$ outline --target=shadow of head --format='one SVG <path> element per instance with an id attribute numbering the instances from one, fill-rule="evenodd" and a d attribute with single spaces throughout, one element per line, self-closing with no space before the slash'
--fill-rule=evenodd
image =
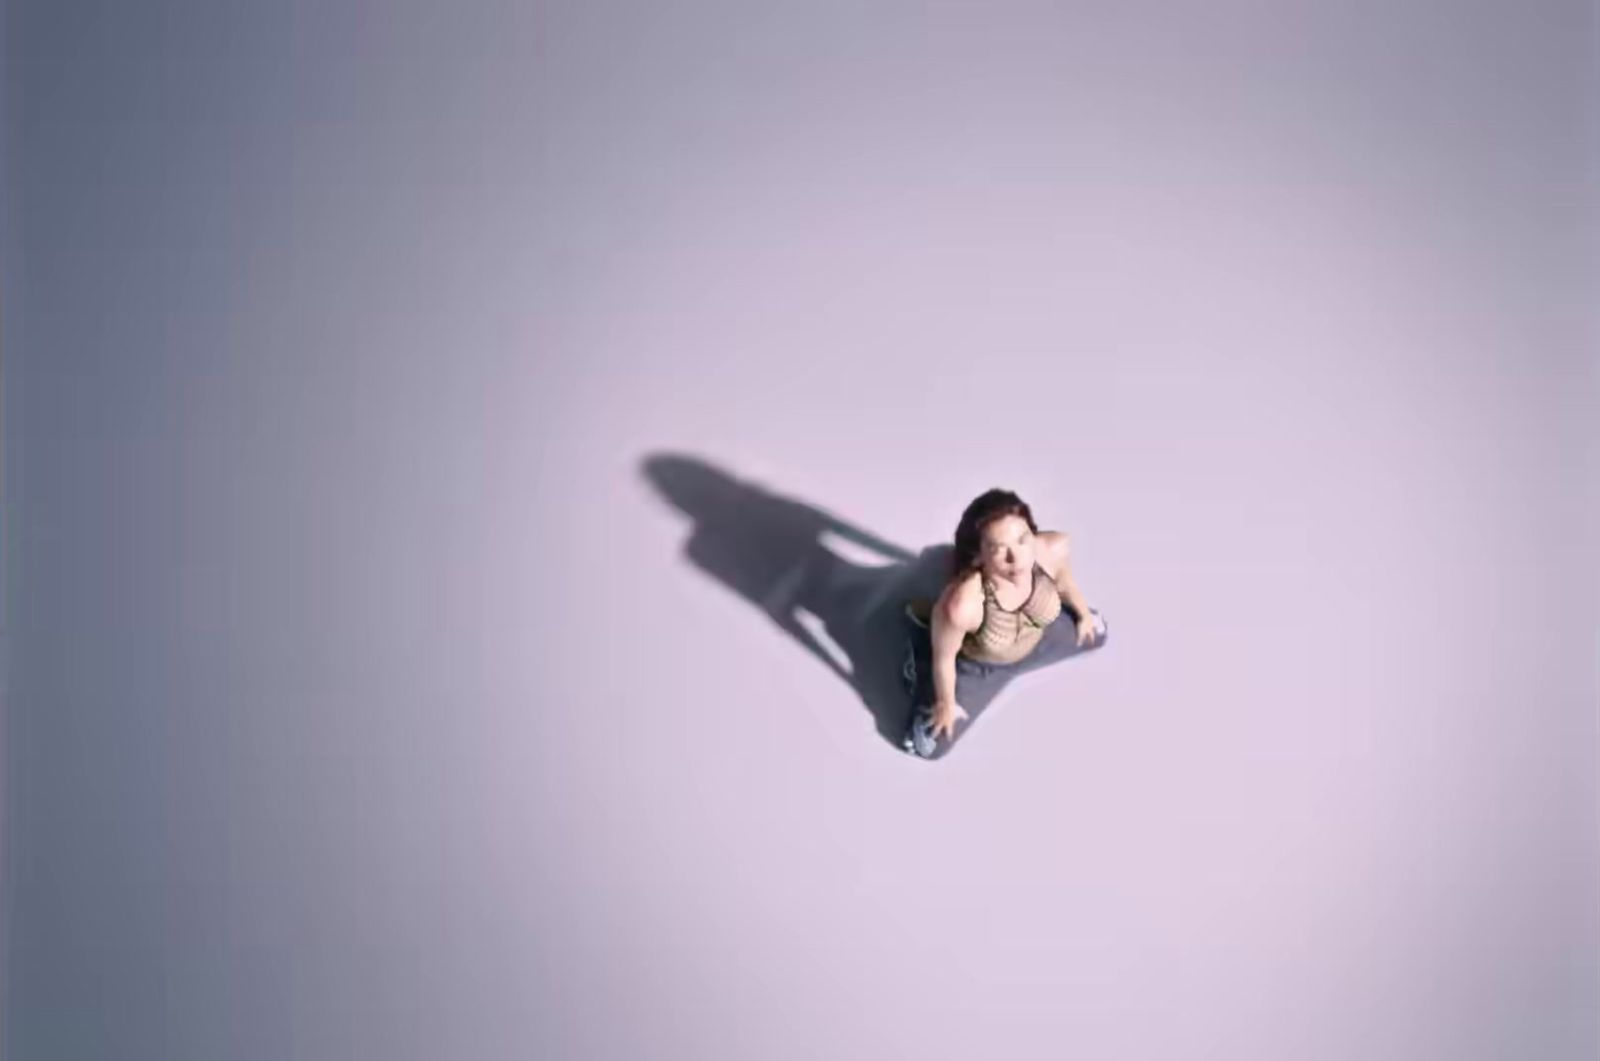
<path id="1" fill-rule="evenodd" d="M 937 596 L 950 560 L 951 545 L 932 545 L 915 554 L 819 507 L 741 479 L 697 456 L 658 452 L 643 459 L 640 472 L 659 495 L 690 522 L 684 555 L 704 574 L 746 600 L 850 685 L 873 714 L 879 732 L 897 746 L 911 707 L 898 679 L 907 632 L 903 606 L 913 596 Z M 866 554 L 867 563 L 848 559 L 842 552 Z"/>

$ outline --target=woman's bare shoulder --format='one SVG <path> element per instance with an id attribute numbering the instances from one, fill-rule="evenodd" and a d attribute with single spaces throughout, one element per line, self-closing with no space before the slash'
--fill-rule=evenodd
<path id="1" fill-rule="evenodd" d="M 1039 532 L 1036 539 L 1038 544 L 1037 555 L 1041 564 L 1052 578 L 1056 578 L 1066 565 L 1070 554 L 1070 538 L 1064 531 L 1044 530 Z"/>
<path id="2" fill-rule="evenodd" d="M 981 625 L 983 617 L 983 595 L 979 573 L 975 571 L 953 580 L 946 585 L 937 602 L 936 609 L 943 614 L 945 621 L 964 630 L 975 630 Z"/>

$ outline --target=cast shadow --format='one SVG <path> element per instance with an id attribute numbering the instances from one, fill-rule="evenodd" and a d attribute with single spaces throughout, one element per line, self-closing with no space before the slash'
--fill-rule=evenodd
<path id="1" fill-rule="evenodd" d="M 740 595 L 842 679 L 872 714 L 878 734 L 898 748 L 910 716 L 911 701 L 900 680 L 908 625 L 902 609 L 910 597 L 937 597 L 952 547 L 948 545 L 929 546 L 915 554 L 851 524 L 822 509 L 744 481 L 696 456 L 658 452 L 641 461 L 642 475 L 666 501 L 689 519 L 692 527 L 683 554 L 704 573 Z M 823 537 L 829 533 L 884 557 L 883 565 L 862 565 L 845 559 L 828 548 Z M 814 632 L 818 627 L 842 653 L 841 662 Z"/>

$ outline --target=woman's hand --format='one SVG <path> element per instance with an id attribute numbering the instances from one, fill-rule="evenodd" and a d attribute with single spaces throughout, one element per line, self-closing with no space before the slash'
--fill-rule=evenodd
<path id="1" fill-rule="evenodd" d="M 1077 637 L 1077 645 L 1082 646 L 1099 636 L 1100 630 L 1097 619 L 1093 613 L 1086 609 L 1076 623 Z"/>
<path id="2" fill-rule="evenodd" d="M 933 720 L 929 733 L 936 739 L 942 729 L 948 739 L 953 737 L 953 732 L 957 718 L 965 720 L 969 717 L 965 709 L 953 701 L 940 701 L 933 704 Z"/>

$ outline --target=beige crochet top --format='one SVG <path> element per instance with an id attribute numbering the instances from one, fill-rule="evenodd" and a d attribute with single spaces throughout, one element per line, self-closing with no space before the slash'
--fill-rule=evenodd
<path id="1" fill-rule="evenodd" d="M 1040 565 L 1034 564 L 1032 593 L 1017 609 L 1008 610 L 999 605 L 992 582 L 983 576 L 984 617 L 980 627 L 966 635 L 961 650 L 962 655 L 979 662 L 1008 664 L 1018 662 L 1027 656 L 1039 642 L 1045 628 L 1058 619 L 1062 611 L 1058 587 Z"/>

